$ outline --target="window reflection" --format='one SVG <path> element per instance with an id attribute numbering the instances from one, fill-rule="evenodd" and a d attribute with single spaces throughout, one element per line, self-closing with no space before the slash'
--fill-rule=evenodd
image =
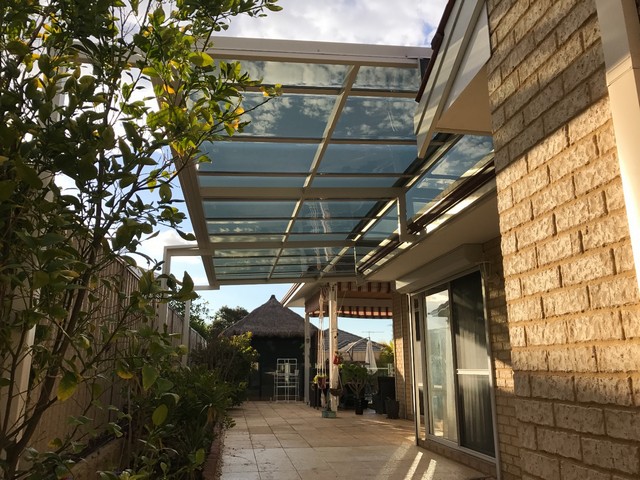
<path id="1" fill-rule="evenodd" d="M 342 139 L 346 138 L 377 139 L 414 139 L 413 126 L 413 113 L 415 109 L 415 99 L 364 97 L 350 97 L 347 101 L 333 136 Z"/>
<path id="2" fill-rule="evenodd" d="M 457 182 L 468 172 L 484 160 L 493 150 L 492 137 L 474 136 L 464 136 L 456 144 L 431 166 L 418 182 L 406 194 L 407 206 L 407 218 L 412 219 L 426 210 L 428 206 L 435 198 L 452 185 Z"/>

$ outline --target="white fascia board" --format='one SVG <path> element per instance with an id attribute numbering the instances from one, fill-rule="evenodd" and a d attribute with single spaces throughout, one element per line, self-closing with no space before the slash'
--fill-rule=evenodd
<path id="1" fill-rule="evenodd" d="M 459 96 L 467 87 L 489 59 L 491 54 L 488 21 L 488 17 L 485 6 L 481 11 L 477 21 L 469 43 L 469 47 L 465 49 L 463 58 L 457 74 L 446 102 L 445 109 L 449 109 Z"/>
<path id="2" fill-rule="evenodd" d="M 459 70 L 464 60 L 467 48 L 473 37 L 479 17 L 486 9 L 484 0 L 469 1 L 469 0 L 456 2 L 445 28 L 444 39 L 437 56 L 432 70 L 414 118 L 414 124 L 416 132 L 419 158 L 424 156 L 435 129 L 435 124 L 444 110 Z"/>
<path id="3" fill-rule="evenodd" d="M 280 40 L 255 38 L 215 37 L 213 47 L 208 51 L 218 57 L 231 58 L 240 60 L 247 59 L 306 61 L 310 63 L 327 63 L 400 66 L 416 65 L 417 60 L 430 58 L 432 51 L 429 47 L 409 46 L 399 46 L 327 42 Z"/>

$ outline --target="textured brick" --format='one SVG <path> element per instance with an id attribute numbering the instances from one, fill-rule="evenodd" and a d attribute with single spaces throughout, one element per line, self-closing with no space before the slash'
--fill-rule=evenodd
<path id="1" fill-rule="evenodd" d="M 538 262 L 540 266 L 546 265 L 572 256 L 581 252 L 582 246 L 580 236 L 574 233 L 565 233 L 556 236 L 551 239 L 536 246 Z"/>
<path id="2" fill-rule="evenodd" d="M 560 480 L 560 473 L 559 460 L 548 455 L 523 450 L 521 453 L 521 464 L 523 471 L 531 474 L 546 480 Z"/>
<path id="3" fill-rule="evenodd" d="M 531 148 L 544 137 L 545 130 L 543 120 L 539 118 L 529 124 L 516 135 L 512 137 L 509 146 L 509 153 L 512 158 L 516 158 Z M 524 114 L 519 112 L 518 116 L 513 118 L 522 118 L 524 123 Z"/>
<path id="4" fill-rule="evenodd" d="M 548 376 L 538 375 L 531 375 L 530 381 L 531 387 L 531 396 L 541 398 L 548 399 L 565 400 L 569 401 L 575 398 L 573 386 L 574 379 L 570 376 L 562 376 L 552 375 Z"/>
<path id="5" fill-rule="evenodd" d="M 556 131 L 560 127 L 564 125 L 569 119 L 576 116 L 589 106 L 590 98 L 587 84 L 581 84 L 571 92 L 565 95 L 562 100 L 557 103 L 543 114 L 544 132 L 549 133 Z"/>
<path id="6" fill-rule="evenodd" d="M 627 473 L 638 473 L 640 470 L 640 463 L 638 457 L 638 446 L 633 446 L 605 440 L 588 438 L 582 438 L 583 455 L 585 463 L 619 471 Z"/>
<path id="7" fill-rule="evenodd" d="M 519 398 L 516 403 L 516 416 L 519 421 L 524 422 L 533 423 L 539 425 L 553 426 L 553 407 L 551 403 L 532 400 L 527 400 Z"/>
<path id="8" fill-rule="evenodd" d="M 623 191 L 622 184 L 620 179 L 616 179 L 605 187 L 603 191 L 605 195 L 606 207 L 608 212 L 614 212 L 625 208 L 625 203 Z"/>
<path id="9" fill-rule="evenodd" d="M 604 217 L 607 213 L 605 199 L 601 191 L 587 197 L 582 197 L 571 203 L 560 207 L 555 210 L 556 227 L 559 232 L 565 231 L 586 223 L 600 217 Z"/>
<path id="10" fill-rule="evenodd" d="M 537 440 L 540 449 L 549 453 L 556 454 L 565 457 L 577 459 L 581 459 L 580 436 L 578 435 L 565 432 L 542 428 L 537 428 Z"/>
<path id="11" fill-rule="evenodd" d="M 554 345 L 565 344 L 567 340 L 566 329 L 565 323 L 561 321 L 556 321 L 527 325 L 526 328 L 526 337 L 528 345 Z"/>
<path id="12" fill-rule="evenodd" d="M 589 286 L 589 290 L 591 302 L 593 308 L 600 308 L 627 305 L 638 302 L 638 286 L 635 276 L 628 276 L 624 277 L 618 276 L 610 280 L 606 280 L 598 284 Z"/>
<path id="13" fill-rule="evenodd" d="M 587 136 L 591 137 L 594 131 L 611 120 L 611 116 L 608 97 L 605 97 L 589 107 L 585 112 L 573 119 L 568 124 L 568 136 L 570 145 L 576 143 Z"/>
<path id="14" fill-rule="evenodd" d="M 561 286 L 560 279 L 560 273 L 558 268 L 548 268 L 526 276 L 521 280 L 522 288 L 522 292 L 525 296 L 543 292 L 548 292 Z"/>
<path id="15" fill-rule="evenodd" d="M 514 370 L 531 371 L 544 371 L 548 370 L 548 354 L 546 350 L 528 350 L 514 349 L 511 354 Z"/>
<path id="16" fill-rule="evenodd" d="M 569 343 L 586 342 L 600 340 L 611 340 L 623 338 L 623 331 L 618 312 L 612 311 L 596 312 L 592 311 L 587 314 L 566 321 L 568 338 Z"/>
<path id="17" fill-rule="evenodd" d="M 599 471 L 576 464 L 569 461 L 562 461 L 560 466 L 562 478 L 564 480 L 610 480 L 610 475 L 607 473 L 603 473 Z"/>
<path id="18" fill-rule="evenodd" d="M 629 339 L 636 338 L 640 338 L 640 312 L 636 310 L 628 310 L 626 311 L 622 311 L 622 326 L 624 333 L 625 338 Z"/>
<path id="19" fill-rule="evenodd" d="M 629 237 L 628 225 L 626 218 L 622 213 L 608 216 L 601 221 L 592 225 L 587 226 L 582 233 L 582 240 L 585 250 L 596 248 L 613 244 Z"/>
<path id="20" fill-rule="evenodd" d="M 543 298 L 543 305 L 545 317 L 549 317 L 573 313 L 577 313 L 586 310 L 589 306 L 589 298 L 587 290 L 584 286 L 579 288 L 565 289 L 547 294 Z"/>
<path id="21" fill-rule="evenodd" d="M 614 274 L 614 262 L 612 252 L 607 250 L 584 255 L 574 258 L 569 262 L 561 266 L 562 282 L 564 286 L 569 286 L 608 276 Z"/>
<path id="22" fill-rule="evenodd" d="M 549 185 L 551 186 L 539 193 L 541 195 L 536 196 L 532 203 L 533 207 L 533 215 L 536 217 L 548 212 L 554 210 L 572 200 L 575 198 L 572 178 L 567 178 Z M 562 213 L 556 213 L 556 217 L 562 217 Z"/>
<path id="23" fill-rule="evenodd" d="M 632 411 L 624 410 L 613 410 L 605 409 L 605 415 L 606 431 L 608 436 L 627 440 L 640 441 L 640 412 L 636 410 Z"/>
<path id="24" fill-rule="evenodd" d="M 527 59 L 527 61 L 522 63 L 517 70 L 520 79 L 524 81 L 528 79 L 542 66 L 546 63 L 557 50 L 556 36 L 550 35 L 537 45 L 536 48 Z M 523 17 L 522 21 L 529 21 L 533 20 L 532 15 L 528 15 Z M 534 5 L 544 4 L 549 2 L 545 1 L 538 1 L 534 2 Z M 515 38 L 517 41 L 519 34 L 515 31 Z M 516 25 L 515 30 L 519 29 L 520 25 Z"/>
<path id="25" fill-rule="evenodd" d="M 532 244 L 540 242 L 551 237 L 555 234 L 555 223 L 553 215 L 548 215 L 537 219 L 530 223 L 524 228 L 518 231 L 517 234 L 519 248 L 523 248 Z"/>
<path id="26" fill-rule="evenodd" d="M 507 300 L 514 300 L 519 298 L 522 296 L 522 292 L 521 283 L 519 278 L 510 278 L 505 280 L 504 290 L 505 294 Z"/>
<path id="27" fill-rule="evenodd" d="M 512 184 L 514 203 L 519 203 L 535 194 L 537 192 L 542 190 L 549 185 L 549 175 L 548 170 L 544 165 L 531 171 L 525 176 L 516 182 Z"/>
<path id="28" fill-rule="evenodd" d="M 555 53 L 545 61 L 537 71 L 538 80 L 542 88 L 555 78 L 559 77 L 569 64 L 580 56 L 583 51 L 582 41 L 578 36 L 572 38 L 567 42 L 562 45 L 558 45 Z"/>
<path id="29" fill-rule="evenodd" d="M 509 315 L 509 321 L 513 322 L 542 319 L 542 306 L 539 298 L 527 298 L 522 300 L 511 302 L 508 307 Z"/>
<path id="30" fill-rule="evenodd" d="M 562 129 L 552 135 L 549 135 L 531 149 L 527 156 L 527 163 L 530 170 L 536 169 L 543 165 L 551 166 L 554 162 L 549 160 L 552 159 L 565 150 L 568 146 L 568 138 L 564 129 Z"/>
<path id="31" fill-rule="evenodd" d="M 592 46 L 589 50 L 565 70 L 562 76 L 566 91 L 570 91 L 582 82 L 588 77 L 595 72 L 601 70 L 604 64 L 604 55 L 600 43 Z"/>
<path id="32" fill-rule="evenodd" d="M 583 347 L 566 346 L 548 350 L 548 365 L 550 371 L 559 372 L 595 372 L 597 367 L 594 349 L 591 347 Z"/>
<path id="33" fill-rule="evenodd" d="M 575 380 L 576 390 L 576 397 L 579 402 L 585 402 L 603 404 L 612 404 L 624 406 L 629 406 L 633 404 L 630 380 L 626 378 L 606 377 L 585 377 L 577 376 Z"/>
<path id="34" fill-rule="evenodd" d="M 626 244 L 618 247 L 613 250 L 614 257 L 616 270 L 616 273 L 628 272 L 635 269 L 635 263 L 632 248 L 630 244 Z"/>
<path id="35" fill-rule="evenodd" d="M 636 343 L 626 342 L 626 343 L 615 345 L 597 346 L 596 351 L 598 366 L 598 370 L 602 372 L 634 372 L 640 370 L 640 343 Z"/>
<path id="36" fill-rule="evenodd" d="M 581 167 L 587 164 L 591 159 L 596 157 L 597 153 L 597 149 L 596 144 L 593 138 L 589 138 L 583 139 L 579 142 L 572 145 L 564 151 L 561 158 L 558 158 L 554 161 L 549 163 L 549 169 L 551 181 L 554 182 L 576 171 Z M 560 137 L 564 143 L 569 144 L 568 136 L 565 129 L 559 134 L 554 134 L 553 138 Z"/>
<path id="37" fill-rule="evenodd" d="M 604 125 L 601 129 L 596 133 L 596 143 L 599 154 L 606 154 L 612 152 L 617 153 L 617 148 L 614 129 L 613 128 L 612 122 L 608 122 L 605 127 Z"/>
<path id="38" fill-rule="evenodd" d="M 581 170 L 580 175 L 575 175 L 575 183 L 576 195 L 580 195 L 598 188 L 619 177 L 619 171 L 617 167 L 617 156 L 613 153 L 609 153 L 595 161 L 590 163 Z"/>
<path id="39" fill-rule="evenodd" d="M 533 450 L 537 450 L 536 430 L 535 426 L 528 424 L 520 424 L 518 427 L 518 437 L 521 447 Z"/>
<path id="40" fill-rule="evenodd" d="M 503 147 L 524 130 L 524 117 L 522 113 L 518 113 L 517 115 L 506 120 L 505 124 L 498 130 L 494 132 L 493 138 L 495 147 L 499 149 Z M 512 160 L 515 157 L 511 156 Z"/>
<path id="41" fill-rule="evenodd" d="M 563 19 L 559 24 L 556 30 L 556 33 L 559 43 L 563 43 L 567 41 L 568 38 L 577 33 L 584 23 L 585 24 L 589 19 L 589 18 L 596 15 L 595 6 L 593 2 L 576 2 L 575 6 Z"/>
<path id="42" fill-rule="evenodd" d="M 554 410 L 556 427 L 573 431 L 594 434 L 604 434 L 605 430 L 604 415 L 601 409 L 570 404 L 554 404 Z"/>
<path id="43" fill-rule="evenodd" d="M 519 347 L 526 346 L 527 342 L 526 341 L 525 327 L 510 327 L 509 332 L 510 342 L 513 347 Z"/>
<path id="44" fill-rule="evenodd" d="M 514 205 L 514 207 L 504 212 L 500 216 L 500 227 L 501 231 L 505 232 L 522 225 L 531 221 L 532 217 L 532 208 L 531 203 L 528 199 L 527 201 Z"/>

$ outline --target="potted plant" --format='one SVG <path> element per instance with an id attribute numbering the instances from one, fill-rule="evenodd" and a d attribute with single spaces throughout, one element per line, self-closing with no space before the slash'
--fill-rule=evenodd
<path id="1" fill-rule="evenodd" d="M 356 400 L 356 414 L 362 414 L 364 409 L 364 395 L 365 387 L 371 384 L 372 377 L 365 366 L 361 364 L 353 362 L 346 362 L 341 365 L 340 368 L 343 384 L 353 392 Z"/>

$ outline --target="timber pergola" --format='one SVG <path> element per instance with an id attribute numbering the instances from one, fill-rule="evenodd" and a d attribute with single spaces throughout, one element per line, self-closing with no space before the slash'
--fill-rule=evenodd
<path id="1" fill-rule="evenodd" d="M 416 98 L 431 52 L 429 48 L 232 38 L 220 37 L 210 53 L 215 60 L 240 61 L 243 69 L 267 85 L 282 84 L 283 95 L 259 106 L 265 100 L 260 90 L 245 92 L 243 104 L 249 124 L 243 132 L 202 148 L 212 162 L 187 166 L 179 176 L 197 243 L 165 247 L 165 270 L 170 271 L 171 258 L 200 256 L 208 282 L 195 289 L 217 289 L 225 285 L 284 283 L 294 285 L 282 302 L 291 306 L 305 306 L 306 316 L 329 313 L 331 335 L 330 352 L 336 351 L 337 315 L 389 319 L 394 278 L 378 274 L 395 258 L 416 245 L 456 211 L 460 211 L 493 189 L 493 148 L 490 138 L 442 132 L 434 133 L 426 151 L 418 155 L 414 123 Z"/>

